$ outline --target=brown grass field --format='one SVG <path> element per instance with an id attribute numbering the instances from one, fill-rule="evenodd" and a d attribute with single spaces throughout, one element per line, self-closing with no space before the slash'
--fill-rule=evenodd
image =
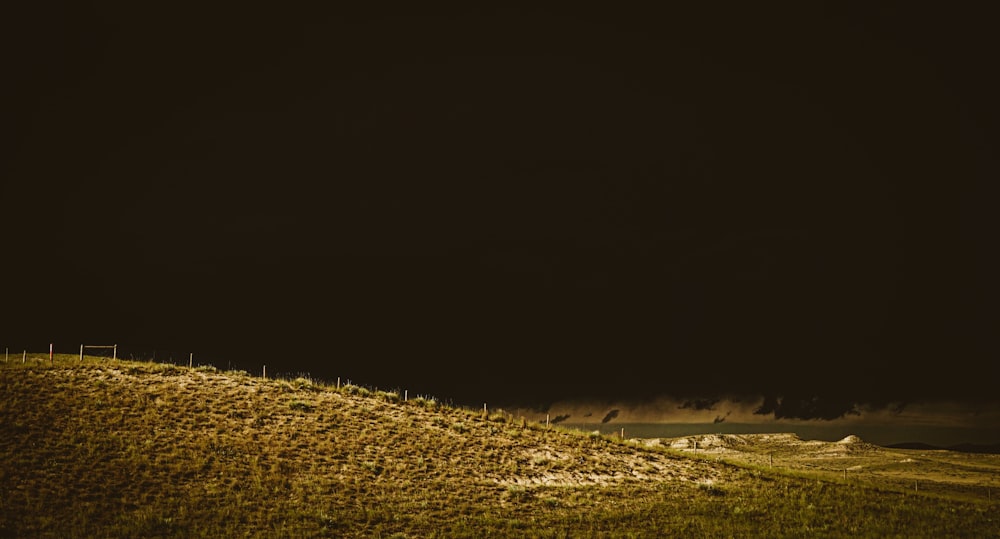
<path id="1" fill-rule="evenodd" d="M 308 379 L 268 380 L 242 372 L 86 357 L 33 355 L 23 364 L 19 355 L 0 367 L 0 537 L 606 537 L 1000 537 L 998 507 L 1000 456 L 883 449 L 854 439 L 838 443 L 802 441 L 792 435 L 714 436 L 628 441 L 525 422 L 500 410 L 484 411 L 445 406 L 435 400 L 350 385 L 341 387 Z"/>

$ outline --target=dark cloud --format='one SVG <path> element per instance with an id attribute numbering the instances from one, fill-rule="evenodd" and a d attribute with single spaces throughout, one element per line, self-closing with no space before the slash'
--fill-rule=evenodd
<path id="1" fill-rule="evenodd" d="M 608 412 L 604 417 L 601 422 L 603 423 L 607 423 L 619 416 L 620 410 L 615 409 Z"/>
<path id="2" fill-rule="evenodd" d="M 721 399 L 715 398 L 707 398 L 705 399 L 693 399 L 685 400 L 682 404 L 678 406 L 678 409 L 705 410 L 713 410 L 715 406 Z"/>
<path id="3" fill-rule="evenodd" d="M 857 403 L 833 398 L 822 398 L 815 396 L 784 396 L 780 397 L 769 395 L 764 398 L 762 404 L 753 412 L 758 415 L 772 415 L 777 419 L 818 419 L 829 420 L 838 419 L 848 415 L 860 415 Z"/>

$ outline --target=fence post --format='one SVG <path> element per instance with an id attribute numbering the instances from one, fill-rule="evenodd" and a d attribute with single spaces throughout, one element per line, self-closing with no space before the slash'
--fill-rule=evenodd
<path id="1" fill-rule="evenodd" d="M 50 355 L 50 364 L 54 365 L 54 347 L 53 343 L 50 343 L 50 351 L 49 349 Z"/>
<path id="2" fill-rule="evenodd" d="M 80 359 L 81 363 L 83 361 L 84 353 L 84 346 L 82 343 L 80 346 Z"/>
<path id="3" fill-rule="evenodd" d="M 116 344 L 114 345 L 113 346 L 113 360 L 117 360 L 117 344 Z"/>
<path id="4" fill-rule="evenodd" d="M 26 360 L 26 350 L 23 350 L 22 359 L 22 364 L 24 364 Z"/>
<path id="5" fill-rule="evenodd" d="M 193 352 L 191 352 L 189 356 L 189 368 L 192 368 L 193 366 Z"/>
<path id="6" fill-rule="evenodd" d="M 263 365 L 263 369 L 262 378 L 265 379 L 266 379 L 266 365 Z"/>
<path id="7" fill-rule="evenodd" d="M 408 400 L 408 390 L 404 390 L 404 402 L 407 402 Z"/>
<path id="8" fill-rule="evenodd" d="M 624 427 L 622 427 L 621 430 L 621 439 L 623 440 L 625 439 L 624 432 Z"/>
<path id="9" fill-rule="evenodd" d="M 546 428 L 549 428 L 550 424 L 549 414 L 546 414 Z"/>

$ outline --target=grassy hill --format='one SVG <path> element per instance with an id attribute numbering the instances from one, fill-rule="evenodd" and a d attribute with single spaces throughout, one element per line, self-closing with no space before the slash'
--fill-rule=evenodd
<path id="1" fill-rule="evenodd" d="M 272 380 L 206 367 L 191 369 L 162 364 L 57 356 L 53 365 L 44 356 L 0 365 L 0 537 L 487 537 L 836 536 L 1000 536 L 996 502 L 989 499 L 961 499 L 840 479 L 834 475 L 725 460 L 718 454 L 685 452 L 666 444 L 651 446 L 523 422 L 504 413 L 446 407 L 432 400 L 354 386 L 336 387 L 304 379 Z"/>

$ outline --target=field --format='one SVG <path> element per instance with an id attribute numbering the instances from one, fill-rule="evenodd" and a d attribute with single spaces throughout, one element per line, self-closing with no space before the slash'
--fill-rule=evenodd
<path id="1" fill-rule="evenodd" d="M 941 497 L 971 501 L 988 500 L 1000 493 L 1000 455 L 963 453 L 943 450 L 890 449 L 867 443 L 853 435 L 836 442 L 802 440 L 790 433 L 769 434 L 723 435 L 710 434 L 669 439 L 647 440 L 647 444 L 664 444 L 672 448 L 705 457 L 712 456 L 722 460 L 758 467 L 773 467 L 789 472 L 805 472 L 813 476 L 834 480 L 840 478 L 845 482 L 867 488 L 920 492 Z"/>
<path id="2" fill-rule="evenodd" d="M 1000 537 L 997 501 L 999 456 L 884 449 L 851 439 L 838 444 L 804 441 L 792 435 L 703 436 L 679 439 L 625 440 L 530 423 L 501 411 L 447 407 L 431 398 L 305 379 L 275 380 L 212 368 L 59 356 L 50 365 L 47 354 L 0 365 L 0 537 L 530 537 L 799 536 Z"/>

